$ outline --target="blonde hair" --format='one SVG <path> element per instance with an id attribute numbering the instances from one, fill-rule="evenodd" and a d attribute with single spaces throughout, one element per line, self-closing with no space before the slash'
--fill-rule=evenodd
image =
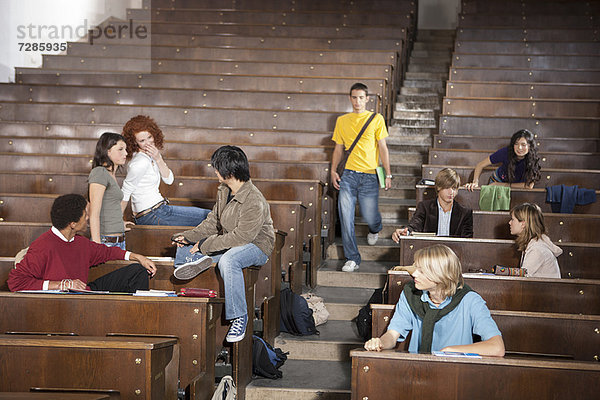
<path id="1" fill-rule="evenodd" d="M 437 192 L 438 192 L 444 189 L 452 188 L 457 189 L 460 185 L 460 177 L 456 171 L 450 168 L 444 168 L 436 175 L 435 182 L 435 187 Z"/>
<path id="2" fill-rule="evenodd" d="M 515 217 L 519 222 L 525 222 L 525 225 L 522 231 L 518 235 L 515 241 L 516 242 L 518 251 L 524 251 L 529 243 L 532 239 L 541 239 L 542 235 L 546 233 L 543 214 L 541 209 L 537 204 L 529 203 L 524 203 L 511 208 L 510 215 Z"/>
<path id="3" fill-rule="evenodd" d="M 439 286 L 441 294 L 445 297 L 450 297 L 454 295 L 456 291 L 464 286 L 464 282 L 462 274 L 462 267 L 458 258 L 451 248 L 445 245 L 438 244 L 417 250 L 414 256 L 414 266 L 419 269 L 427 279 L 435 283 Z"/>

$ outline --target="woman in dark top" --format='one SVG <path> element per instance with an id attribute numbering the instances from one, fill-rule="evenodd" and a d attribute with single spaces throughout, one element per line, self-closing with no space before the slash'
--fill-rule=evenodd
<path id="1" fill-rule="evenodd" d="M 539 158 L 533 134 L 529 131 L 524 129 L 517 132 L 512 136 L 508 147 L 501 148 L 485 159 L 479 162 L 475 168 L 473 181 L 466 184 L 466 188 L 471 191 L 475 188 L 479 186 L 479 178 L 484 168 L 494 164 L 501 164 L 489 179 L 489 184 L 509 186 L 516 188 L 533 188 L 535 182 L 539 180 L 541 176 L 540 171 Z"/>

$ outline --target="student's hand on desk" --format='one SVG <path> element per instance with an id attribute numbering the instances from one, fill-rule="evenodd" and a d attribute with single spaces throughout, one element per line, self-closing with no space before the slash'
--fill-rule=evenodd
<path id="1" fill-rule="evenodd" d="M 86 283 L 85 283 L 78 279 L 75 279 L 71 281 L 71 283 L 70 288 L 78 290 L 86 290 L 87 286 Z"/>
<path id="2" fill-rule="evenodd" d="M 124 221 L 124 228 L 125 232 L 131 231 L 131 227 L 135 225 L 135 223 L 131 221 Z"/>
<path id="3" fill-rule="evenodd" d="M 465 184 L 465 188 L 469 191 L 473 191 L 474 189 L 479 187 L 478 182 L 472 182 Z"/>
<path id="4" fill-rule="evenodd" d="M 149 275 L 152 277 L 156 274 L 157 270 L 155 263 L 151 260 L 144 256 L 136 253 L 131 253 L 129 257 L 130 259 L 138 262 L 147 270 Z"/>
<path id="5" fill-rule="evenodd" d="M 392 235 L 392 240 L 397 243 L 399 243 L 401 235 L 402 236 L 406 236 L 410 233 L 409 232 L 408 228 L 404 227 L 406 228 L 400 228 L 396 229 L 394 233 Z"/>
<path id="6" fill-rule="evenodd" d="M 369 351 L 381 351 L 383 348 L 380 338 L 373 338 L 371 339 L 365 343 L 364 348 Z"/>

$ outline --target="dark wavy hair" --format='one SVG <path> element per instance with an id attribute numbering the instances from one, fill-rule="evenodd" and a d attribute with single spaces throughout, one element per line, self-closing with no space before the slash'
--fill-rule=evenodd
<path id="1" fill-rule="evenodd" d="M 244 152 L 237 146 L 226 145 L 219 148 L 214 152 L 211 158 L 211 165 L 218 171 L 222 178 L 226 179 L 233 177 L 238 180 L 244 182 L 248 181 L 250 178 L 249 165 L 248 160 Z"/>
<path id="2" fill-rule="evenodd" d="M 534 183 L 540 180 L 541 176 L 540 170 L 541 168 L 539 163 L 540 161 L 537 151 L 537 147 L 534 140 L 534 136 L 528 129 L 522 129 L 512 135 L 508 151 L 508 163 L 507 167 L 508 177 L 508 182 L 511 183 L 515 180 L 515 168 L 518 161 L 514 148 L 515 143 L 521 138 L 525 138 L 529 146 L 528 151 L 524 159 L 525 164 L 524 177 L 524 183 L 529 184 Z"/>
<path id="3" fill-rule="evenodd" d="M 162 150 L 164 145 L 164 136 L 162 131 L 153 119 L 148 116 L 139 115 L 130 119 L 123 127 L 122 134 L 125 139 L 127 150 L 127 159 L 130 159 L 134 153 L 139 151 L 139 146 L 137 143 L 135 135 L 140 132 L 146 131 L 150 133 L 154 140 L 154 144 L 157 149 Z"/>
<path id="4" fill-rule="evenodd" d="M 97 143 L 93 160 L 92 169 L 98 166 L 102 166 L 112 171 L 114 168 L 114 163 L 110 159 L 108 155 L 108 150 L 118 143 L 120 141 L 124 141 L 124 137 L 118 133 L 108 132 L 104 132 L 99 139 Z"/>

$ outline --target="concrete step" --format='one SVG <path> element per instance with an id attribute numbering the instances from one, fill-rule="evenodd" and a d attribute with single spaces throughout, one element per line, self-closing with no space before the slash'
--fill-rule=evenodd
<path id="1" fill-rule="evenodd" d="M 393 114 L 393 119 L 409 119 L 430 120 L 434 120 L 438 117 L 437 113 L 433 110 L 395 110 Z"/>
<path id="2" fill-rule="evenodd" d="M 397 103 L 406 103 L 427 104 L 439 104 L 441 101 L 441 96 L 437 93 L 419 93 L 415 94 L 399 94 L 397 97 Z"/>
<path id="3" fill-rule="evenodd" d="M 394 175 L 410 175 L 419 178 L 421 175 L 421 170 L 422 164 L 417 164 L 413 165 L 397 165 L 391 166 L 393 176 Z M 398 196 L 398 198 L 404 199 L 406 198 L 413 199 L 416 197 L 408 197 Z M 415 191 L 416 196 L 416 190 L 414 186 L 410 186 L 411 189 Z M 392 197 L 390 196 L 383 196 L 386 197 Z"/>
<path id="4" fill-rule="evenodd" d="M 317 288 L 312 292 L 324 298 L 326 305 L 329 311 L 329 303 L 339 303 L 361 305 L 365 305 L 372 291 L 371 289 L 382 288 L 387 278 L 387 270 L 392 267 L 392 263 L 384 263 L 372 261 L 365 261 L 361 263 L 359 271 L 351 273 L 345 272 L 341 270 L 345 260 L 325 260 L 317 271 Z M 367 225 L 361 225 L 361 236 L 366 236 L 366 233 L 362 234 L 362 231 L 368 231 Z M 332 318 L 330 314 L 330 319 L 344 320 L 337 315 Z M 386 230 L 384 233 L 380 233 L 381 237 L 388 234 Z M 395 225 L 390 225 L 389 229 Z"/>
<path id="5" fill-rule="evenodd" d="M 375 246 L 369 246 L 366 241 L 366 237 L 358 237 L 357 242 L 360 254 L 363 261 L 398 262 L 400 255 L 400 250 L 398 245 L 388 238 L 380 239 Z M 344 260 L 343 249 L 341 239 L 338 240 L 327 247 L 327 259 L 335 259 Z M 404 217 L 400 216 L 396 217 L 399 219 L 407 219 L 407 214 Z"/>
<path id="6" fill-rule="evenodd" d="M 422 164 L 426 162 L 427 154 L 417 152 L 399 151 L 390 151 L 390 165 L 407 165 Z"/>
<path id="7" fill-rule="evenodd" d="M 455 33 L 456 33 L 454 29 L 447 30 L 441 29 L 419 29 L 417 32 L 417 40 L 425 40 L 433 38 L 437 38 L 454 37 Z"/>
<path id="8" fill-rule="evenodd" d="M 319 399 L 336 400 L 351 400 L 351 362 L 303 360 L 288 359 L 280 368 L 283 374 L 282 378 L 277 380 L 267 379 L 254 379 L 246 388 L 246 400 L 315 400 Z"/>
<path id="9" fill-rule="evenodd" d="M 423 64 L 411 63 L 408 67 L 407 73 L 420 73 L 437 74 L 441 74 L 445 77 L 448 77 L 449 65 L 447 64 Z"/>
<path id="10" fill-rule="evenodd" d="M 441 97 L 441 95 L 445 94 L 445 87 L 438 87 L 434 89 L 426 87 L 409 86 L 403 85 L 400 90 L 400 94 L 405 95 L 428 95 L 426 94 L 436 95 Z"/>
<path id="11" fill-rule="evenodd" d="M 289 352 L 288 359 L 299 360 L 350 361 L 349 351 L 358 348 L 364 344 L 362 340 L 358 335 L 356 325 L 351 321 L 330 320 L 316 328 L 320 331 L 320 335 L 300 336 L 296 336 L 286 333 L 281 333 L 275 340 L 274 347 L 278 347 L 285 352 Z"/>
<path id="12" fill-rule="evenodd" d="M 386 140 L 389 149 L 395 148 L 394 149 L 400 146 L 429 147 L 432 145 L 432 136 L 428 133 L 423 134 L 407 135 L 401 135 L 389 136 Z"/>
<path id="13" fill-rule="evenodd" d="M 439 51 L 449 51 L 453 48 L 454 44 L 454 40 L 449 40 L 440 42 L 436 41 L 426 42 L 422 41 L 418 41 L 414 42 L 413 46 L 413 50 Z"/>
<path id="14" fill-rule="evenodd" d="M 379 233 L 379 237 L 383 239 L 387 239 L 391 238 L 392 233 L 399 227 L 408 224 L 408 219 L 396 219 L 392 220 L 386 219 L 383 224 L 383 229 Z M 355 234 L 359 237 L 366 237 L 369 231 L 367 224 L 363 222 L 357 221 L 355 224 Z M 362 264 L 361 267 L 362 270 Z"/>
<path id="15" fill-rule="evenodd" d="M 392 125 L 388 129 L 389 134 L 393 137 L 402 136 L 418 136 L 427 134 L 432 135 L 437 134 L 438 130 L 436 128 L 412 127 L 404 126 L 400 125 L 397 121 L 392 120 Z"/>
<path id="16" fill-rule="evenodd" d="M 419 65 L 444 65 L 448 66 L 452 60 L 451 55 L 435 56 L 419 56 L 414 54 L 414 51 L 409 58 L 409 69 L 412 64 Z"/>
<path id="17" fill-rule="evenodd" d="M 396 188 L 393 187 L 386 191 L 384 189 L 380 189 L 380 199 L 385 198 L 413 199 L 416 197 L 416 190 L 414 186 L 411 187 L 407 186 L 404 187 L 400 186 Z M 395 174 L 394 169 L 392 166 L 392 174 Z M 421 167 L 419 165 L 419 176 Z"/>
<path id="18" fill-rule="evenodd" d="M 410 53 L 412 57 L 428 57 L 441 58 L 445 58 L 448 60 L 452 59 L 451 58 L 452 52 L 451 50 L 414 50 Z"/>
<path id="19" fill-rule="evenodd" d="M 416 80 L 422 81 L 422 80 L 435 82 L 439 84 L 447 80 L 448 76 L 448 71 L 446 68 L 445 72 L 407 72 L 405 75 L 405 81 L 403 82 L 403 86 L 411 86 L 405 83 Z"/>
<path id="20" fill-rule="evenodd" d="M 413 100 L 403 100 L 401 99 L 408 97 L 403 95 L 398 97 L 395 106 L 395 110 L 413 110 L 417 111 L 434 110 L 439 112 L 441 108 L 441 103 L 440 99 L 432 96 L 425 98 Z"/>
<path id="21" fill-rule="evenodd" d="M 437 127 L 437 119 L 428 119 L 426 120 L 414 118 L 405 118 L 397 119 L 395 117 L 392 121 L 393 124 L 397 124 L 403 127 L 421 128 L 425 128 L 434 129 Z"/>

